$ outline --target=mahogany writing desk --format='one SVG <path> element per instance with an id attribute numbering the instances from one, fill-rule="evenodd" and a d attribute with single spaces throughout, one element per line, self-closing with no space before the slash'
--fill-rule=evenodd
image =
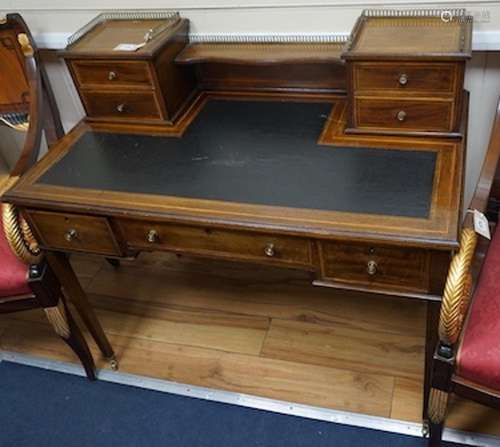
<path id="1" fill-rule="evenodd" d="M 447 55 L 413 52 L 399 70 L 393 58 L 388 66 L 380 54 L 374 67 L 392 101 L 369 112 L 383 123 L 374 127 L 353 121 L 356 104 L 368 94 L 362 88 L 359 96 L 348 95 L 360 85 L 348 83 L 349 70 L 356 70 L 358 61 L 341 62 L 341 43 L 304 45 L 186 44 L 187 21 L 179 18 L 163 37 L 163 45 L 148 50 L 148 43 L 133 56 L 104 51 L 97 60 L 77 46 L 65 54 L 89 117 L 78 125 L 6 194 L 5 199 L 17 205 L 25 214 L 67 292 L 82 293 L 64 253 L 83 252 L 114 258 L 135 256 L 142 251 L 166 251 L 294 268 L 311 272 L 316 285 L 428 300 L 428 318 L 426 364 L 430 362 L 436 342 L 439 307 L 451 256 L 458 246 L 468 101 L 461 82 L 468 44 Z M 457 21 L 448 26 L 425 18 L 424 25 L 439 34 L 441 26 L 462 44 L 461 30 L 471 30 L 467 22 Z M 414 32 L 420 21 L 396 20 L 396 33 Z M 439 101 L 448 104 L 451 114 L 436 114 L 432 102 L 441 89 Z M 379 26 L 395 25 L 391 19 Z M 358 45 L 353 38 L 350 52 Z M 426 368 L 426 390 L 430 371 Z"/>
<path id="2" fill-rule="evenodd" d="M 83 122 L 74 129 L 7 194 L 6 199 L 25 211 L 41 244 L 47 251 L 92 253 L 112 257 L 133 256 L 142 251 L 171 251 L 203 256 L 286 266 L 314 272 L 315 284 L 432 300 L 429 306 L 429 328 L 434 330 L 450 256 L 456 247 L 460 207 L 463 147 L 460 140 L 379 139 L 368 147 L 359 140 L 358 147 L 331 145 L 336 126 L 335 113 L 345 105 L 343 99 L 284 101 L 282 97 L 219 94 L 201 94 L 177 130 L 159 132 L 146 126 L 90 124 Z M 434 338 L 429 336 L 428 345 L 434 347 Z"/>

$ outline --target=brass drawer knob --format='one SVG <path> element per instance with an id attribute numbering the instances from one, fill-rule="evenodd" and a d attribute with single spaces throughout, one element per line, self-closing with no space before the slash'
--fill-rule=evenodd
<path id="1" fill-rule="evenodd" d="M 372 276 L 376 274 L 378 270 L 378 266 L 376 262 L 374 260 L 370 260 L 367 264 L 367 273 Z"/>
<path id="2" fill-rule="evenodd" d="M 403 86 L 405 86 L 408 82 L 408 78 L 406 74 L 401 74 L 398 80 L 400 85 Z"/>
<path id="3" fill-rule="evenodd" d="M 108 80 L 112 81 L 113 80 L 117 78 L 118 76 L 116 72 L 112 71 L 110 71 L 108 75 Z"/>
<path id="4" fill-rule="evenodd" d="M 402 110 L 398 112 L 396 116 L 398 121 L 402 122 L 406 120 L 407 115 L 405 111 Z"/>
<path id="5" fill-rule="evenodd" d="M 153 229 L 149 231 L 146 237 L 147 241 L 150 243 L 157 243 L 159 240 L 159 235 L 157 231 Z"/>
<path id="6" fill-rule="evenodd" d="M 274 244 L 270 243 L 265 246 L 264 251 L 265 255 L 269 257 L 274 257 L 276 253 L 275 254 L 275 249 Z"/>
<path id="7" fill-rule="evenodd" d="M 121 113 L 125 111 L 125 107 L 126 108 L 124 103 L 120 103 L 122 104 L 119 104 L 116 108 L 117 111 Z"/>
<path id="8" fill-rule="evenodd" d="M 71 242 L 78 238 L 78 234 L 76 230 L 74 229 L 69 229 L 64 235 L 64 237 L 67 242 Z"/>

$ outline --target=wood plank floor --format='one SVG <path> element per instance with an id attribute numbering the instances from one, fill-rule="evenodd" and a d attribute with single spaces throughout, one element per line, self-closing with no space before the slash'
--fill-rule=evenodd
<path id="1" fill-rule="evenodd" d="M 137 260 L 124 262 L 117 270 L 99 258 L 75 256 L 72 261 L 79 277 L 118 356 L 121 371 L 196 385 L 245 393 L 335 409 L 420 422 L 425 328 L 425 304 L 412 300 L 393 299 L 313 287 L 307 273 L 248 265 L 194 259 L 165 254 L 143 254 Z M 0 344 L 2 349 L 76 362 L 72 353 L 53 332 L 40 310 L 1 316 L 0 321 Z M 451 404 L 448 425 L 458 429 L 500 435 L 500 413 L 474 403 L 455 399 Z M 106 367 L 90 337 L 86 334 L 100 367 Z"/>

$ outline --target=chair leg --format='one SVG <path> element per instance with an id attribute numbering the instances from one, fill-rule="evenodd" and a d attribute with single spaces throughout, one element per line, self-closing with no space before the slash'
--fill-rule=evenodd
<path id="1" fill-rule="evenodd" d="M 56 274 L 68 298 L 72 301 L 84 322 L 104 356 L 109 360 L 111 368 L 116 370 L 118 366 L 114 352 L 85 294 L 72 268 L 66 255 L 62 253 L 51 252 L 47 252 L 46 257 L 49 264 Z"/>
<path id="2" fill-rule="evenodd" d="M 91 353 L 82 333 L 73 319 L 62 297 L 56 306 L 48 307 L 44 308 L 45 313 L 49 321 L 52 325 L 56 333 L 63 339 L 79 358 L 85 370 L 88 379 L 92 381 L 96 380 L 95 365 Z"/>
<path id="3" fill-rule="evenodd" d="M 423 417 L 424 423 L 428 422 L 428 415 L 427 413 L 429 404 L 428 400 L 431 392 L 431 386 L 433 362 L 434 353 L 438 342 L 438 328 L 441 302 L 429 301 L 427 303 L 426 344 L 425 351 L 424 391 L 423 400 Z"/>
<path id="4" fill-rule="evenodd" d="M 432 388 L 430 393 L 429 400 L 428 414 L 429 418 L 429 426 L 430 434 L 428 444 L 429 447 L 439 447 L 441 444 L 442 435 L 446 413 L 449 393 L 436 388 Z"/>
<path id="5" fill-rule="evenodd" d="M 28 283 L 34 294 L 39 306 L 43 308 L 48 320 L 52 325 L 55 331 L 73 350 L 79 358 L 86 372 L 87 376 L 90 380 L 96 380 L 95 367 L 93 359 L 87 344 L 80 330 L 74 321 L 65 302 L 61 289 L 61 285 L 53 271 L 43 260 L 40 264 L 36 264 L 30 265 L 28 279 Z"/>
<path id="6" fill-rule="evenodd" d="M 428 446 L 431 447 L 439 447 L 441 446 L 442 434 L 444 425 L 444 421 L 438 424 L 435 424 L 431 422 L 429 424 L 429 433 Z"/>

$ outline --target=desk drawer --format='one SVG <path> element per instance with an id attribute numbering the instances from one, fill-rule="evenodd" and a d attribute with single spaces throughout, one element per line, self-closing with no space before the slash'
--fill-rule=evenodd
<path id="1" fill-rule="evenodd" d="M 453 100 L 437 100 L 433 101 L 427 100 L 384 98 L 355 98 L 354 103 L 355 123 L 355 127 L 363 129 L 375 129 L 386 130 L 384 129 L 407 131 L 436 131 L 447 132 L 453 130 L 454 105 Z"/>
<path id="2" fill-rule="evenodd" d="M 88 216 L 40 211 L 29 211 L 28 213 L 33 223 L 38 237 L 44 247 L 55 249 L 74 251 L 82 251 L 115 256 L 120 256 L 120 250 L 106 218 L 100 217 Z"/>
<path id="3" fill-rule="evenodd" d="M 428 93 L 436 95 L 445 95 L 450 96 L 455 92 L 457 79 L 457 65 L 452 63 L 413 63 L 362 62 L 353 64 L 353 77 L 355 94 L 365 91 L 372 91 L 377 92 L 384 91 L 391 94 L 403 94 Z"/>
<path id="4" fill-rule="evenodd" d="M 89 116 L 96 117 L 116 118 L 121 119 L 126 118 L 141 119 L 161 119 L 161 115 L 156 100 L 154 92 L 144 92 L 138 93 L 134 92 L 86 91 L 81 91 L 80 93 L 87 112 Z"/>
<path id="5" fill-rule="evenodd" d="M 130 220 L 124 220 L 119 223 L 123 233 L 129 247 L 137 249 L 158 250 L 166 250 L 189 253 L 214 257 L 222 257 L 241 260 L 267 261 L 280 264 L 308 266 L 312 265 L 311 256 L 311 248 L 309 240 L 292 237 L 269 235 L 244 231 L 238 231 L 171 224 L 147 223 Z"/>
<path id="6" fill-rule="evenodd" d="M 149 67 L 147 62 L 128 61 L 92 61 L 82 60 L 80 61 L 72 61 L 71 65 L 74 75 L 79 86 L 85 88 L 94 87 L 119 88 L 128 87 L 152 89 L 153 83 Z"/>
<path id="7" fill-rule="evenodd" d="M 377 288 L 392 288 L 403 291 L 412 291 L 427 292 L 429 288 L 429 255 L 426 250 L 409 248 L 398 248 L 365 244 L 346 244 L 334 242 L 322 242 L 320 246 L 321 264 L 321 271 L 324 279 L 347 284 Z"/>

